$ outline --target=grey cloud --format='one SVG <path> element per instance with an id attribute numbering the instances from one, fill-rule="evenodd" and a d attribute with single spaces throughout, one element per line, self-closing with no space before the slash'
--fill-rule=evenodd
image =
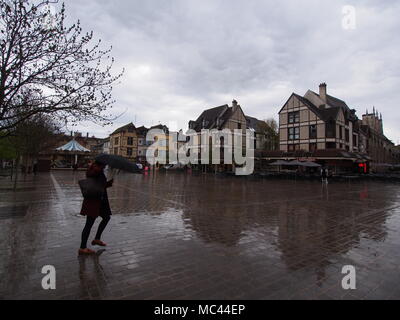
<path id="1" fill-rule="evenodd" d="M 397 125 L 400 115 L 397 109 L 398 88 L 400 84 L 398 51 L 400 47 L 398 38 L 400 7 L 396 1 L 374 1 L 354 2 L 357 15 L 357 30 L 343 30 L 341 26 L 343 6 L 350 2 L 342 0 L 332 2 L 311 0 L 302 2 L 294 1 L 219 1 L 215 0 L 197 1 L 192 0 L 170 1 L 88 0 L 83 3 L 76 1 L 67 2 L 67 9 L 71 17 L 80 18 L 84 28 L 95 30 L 95 35 L 114 47 L 114 54 L 119 68 L 126 67 L 126 74 L 121 85 L 115 88 L 116 112 L 127 111 L 115 124 L 113 128 L 132 120 L 137 116 L 139 125 L 175 121 L 184 127 L 205 108 L 227 103 L 236 98 L 248 114 L 261 118 L 277 115 L 279 109 L 293 91 L 303 94 L 307 89 L 317 90 L 318 84 L 323 81 L 328 82 L 328 92 L 345 100 L 351 106 L 357 108 L 359 116 L 374 104 L 383 113 L 388 136 L 396 142 L 400 132 Z M 93 131 L 101 135 L 102 129 L 94 126 Z"/>

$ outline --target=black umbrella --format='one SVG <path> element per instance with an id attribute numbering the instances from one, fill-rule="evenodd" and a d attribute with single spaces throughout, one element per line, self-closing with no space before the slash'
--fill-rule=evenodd
<path id="1" fill-rule="evenodd" d="M 112 168 L 121 170 L 133 173 L 140 173 L 141 171 L 137 165 L 120 156 L 116 155 L 102 154 L 95 158 L 96 161 L 105 165 L 107 165 Z"/>

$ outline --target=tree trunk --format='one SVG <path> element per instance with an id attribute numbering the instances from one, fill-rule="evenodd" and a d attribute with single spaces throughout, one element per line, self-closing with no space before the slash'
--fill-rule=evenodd
<path id="1" fill-rule="evenodd" d="M 14 169 L 15 163 L 15 159 L 13 159 L 12 162 L 11 173 L 10 178 L 12 182 L 13 179 Z"/>
<path id="2" fill-rule="evenodd" d="M 18 172 L 19 170 L 18 169 L 20 161 L 20 157 L 18 156 L 17 155 L 16 164 L 16 168 L 15 175 L 14 186 L 13 191 L 15 192 L 17 188 Z"/>

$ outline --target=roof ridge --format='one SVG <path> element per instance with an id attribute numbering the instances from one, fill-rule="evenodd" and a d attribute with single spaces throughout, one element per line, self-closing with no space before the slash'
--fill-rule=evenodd
<path id="1" fill-rule="evenodd" d="M 327 94 L 328 97 L 338 100 L 346 104 L 347 105 L 345 101 L 334 96 Z"/>
<path id="2" fill-rule="evenodd" d="M 223 107 L 227 106 L 225 107 L 229 107 L 228 104 L 225 104 L 220 106 L 209 108 L 210 109 L 205 109 L 203 112 L 215 109 Z"/>
<path id="3" fill-rule="evenodd" d="M 136 126 L 132 123 L 134 122 L 131 122 L 127 124 L 120 127 L 115 130 L 114 130 L 112 134 L 118 133 L 118 132 L 127 127 L 131 125 L 136 129 Z"/>

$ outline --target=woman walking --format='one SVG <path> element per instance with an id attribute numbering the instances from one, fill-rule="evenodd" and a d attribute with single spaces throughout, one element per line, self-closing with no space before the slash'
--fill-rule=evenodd
<path id="1" fill-rule="evenodd" d="M 86 216 L 86 223 L 82 232 L 81 245 L 79 250 L 79 254 L 92 254 L 96 252 L 86 247 L 91 229 L 97 217 L 100 216 L 102 220 L 99 225 L 95 238 L 92 242 L 92 245 L 105 246 L 107 245 L 101 240 L 101 236 L 110 219 L 111 213 L 106 189 L 112 186 L 113 180 L 108 181 L 104 173 L 105 165 L 96 161 L 92 164 L 89 167 L 86 174 L 87 178 L 95 178 L 98 183 L 104 186 L 104 192 L 102 197 L 98 199 L 93 199 L 85 198 L 82 205 L 81 214 L 82 215 Z"/>

